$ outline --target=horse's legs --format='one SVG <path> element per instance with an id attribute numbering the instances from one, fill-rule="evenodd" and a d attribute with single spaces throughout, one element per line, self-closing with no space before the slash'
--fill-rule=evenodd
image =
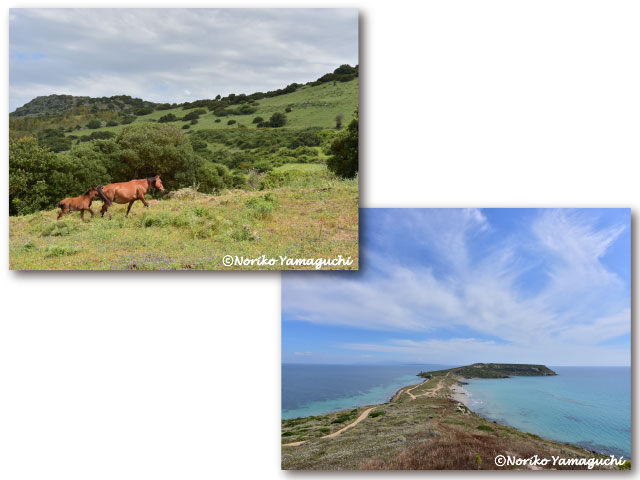
<path id="1" fill-rule="evenodd" d="M 58 216 L 57 219 L 57 221 L 61 219 L 60 218 L 66 213 L 63 209 Z"/>
<path id="2" fill-rule="evenodd" d="M 86 210 L 82 209 L 81 210 L 80 216 L 82 221 L 84 221 L 84 211 Z"/>
<path id="3" fill-rule="evenodd" d="M 95 217 L 94 216 L 94 213 L 91 208 L 87 208 L 87 209 L 90 213 L 91 214 L 91 218 Z"/>
<path id="4" fill-rule="evenodd" d="M 128 217 L 129 212 L 132 206 L 135 201 L 136 200 L 133 200 L 129 202 L 129 203 L 125 217 Z"/>
<path id="5" fill-rule="evenodd" d="M 109 218 L 111 219 L 112 217 L 110 213 L 108 211 L 108 207 L 106 203 L 103 203 L 103 205 L 101 209 L 101 216 L 104 217 L 104 213 L 106 212 L 109 213 Z"/>

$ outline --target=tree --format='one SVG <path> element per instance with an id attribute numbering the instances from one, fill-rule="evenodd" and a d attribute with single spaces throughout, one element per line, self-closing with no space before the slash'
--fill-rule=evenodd
<path id="1" fill-rule="evenodd" d="M 86 125 L 87 128 L 92 129 L 96 129 L 101 127 L 102 125 L 101 121 L 97 119 L 91 119 Z"/>
<path id="2" fill-rule="evenodd" d="M 280 112 L 275 112 L 270 118 L 269 123 L 271 127 L 275 128 L 284 126 L 286 123 L 286 116 L 285 114 Z"/>
<path id="3" fill-rule="evenodd" d="M 331 156 L 327 162 L 327 168 L 339 176 L 346 178 L 352 178 L 357 174 L 358 170 L 358 110 L 356 110 L 353 119 L 349 124 L 345 131 L 338 136 L 329 147 L 328 152 Z"/>
<path id="4" fill-rule="evenodd" d="M 24 137 L 19 139 L 10 139 L 9 160 L 9 211 L 10 215 L 33 213 L 39 210 L 53 207 L 61 200 L 66 197 L 80 195 L 90 187 L 100 184 L 109 183 L 110 179 L 104 166 L 97 155 L 92 158 L 83 158 L 69 153 L 61 154 L 55 154 L 45 147 L 40 146 L 34 137 Z"/>
<path id="5" fill-rule="evenodd" d="M 126 179 L 139 178 L 162 174 L 163 185 L 168 189 L 173 189 L 191 185 L 197 182 L 196 173 L 202 164 L 202 160 L 194 154 L 193 149 L 188 137 L 183 134 L 179 129 L 171 125 L 143 122 L 123 129 L 115 139 L 119 150 L 114 167 L 114 177 Z"/>

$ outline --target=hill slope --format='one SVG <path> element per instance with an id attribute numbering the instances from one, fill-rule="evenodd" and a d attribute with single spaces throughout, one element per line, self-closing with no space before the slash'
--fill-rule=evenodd
<path id="1" fill-rule="evenodd" d="M 558 375 L 544 365 L 519 364 L 477 363 L 472 365 L 435 371 L 425 372 L 421 372 L 419 376 L 426 378 L 451 374 L 468 378 L 507 378 L 510 376 L 541 376 Z"/>

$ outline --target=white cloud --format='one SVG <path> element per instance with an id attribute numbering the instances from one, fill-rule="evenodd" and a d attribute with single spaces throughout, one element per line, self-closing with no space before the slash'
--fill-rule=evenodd
<path id="1" fill-rule="evenodd" d="M 624 293 L 623 282 L 603 265 L 601 259 L 625 228 L 620 226 L 597 229 L 593 218 L 567 210 L 543 211 L 523 234 L 494 243 L 485 256 L 470 258 L 469 249 L 476 236 L 492 229 L 482 212 L 471 210 L 419 210 L 408 215 L 409 227 L 430 252 L 446 263 L 445 273 L 435 274 L 432 268 L 397 266 L 393 258 L 378 256 L 363 252 L 363 261 L 375 266 L 375 271 L 364 277 L 360 275 L 328 275 L 320 277 L 285 275 L 283 282 L 283 310 L 287 318 L 315 323 L 396 332 L 415 332 L 410 336 L 426 339 L 418 342 L 406 339 L 374 345 L 348 344 L 345 348 L 408 354 L 430 363 L 449 363 L 462 350 L 473 361 L 521 358 L 549 362 L 550 350 L 559 365 L 562 359 L 591 358 L 596 354 L 608 354 L 610 358 L 625 357 L 625 350 L 602 347 L 603 343 L 630 332 L 629 297 Z M 471 333 L 479 338 L 432 339 L 430 332 L 446 330 Z M 537 288 L 523 287 L 522 277 L 529 274 L 532 268 L 543 269 L 537 273 Z"/>
<path id="2" fill-rule="evenodd" d="M 233 93 L 250 93 L 281 88 L 293 82 L 302 83 L 313 80 L 343 63 L 358 64 L 358 18 L 356 9 L 12 9 L 10 15 L 10 110 L 14 109 L 36 96 L 57 93 L 98 96 L 126 94 L 160 102 L 178 102 Z M 36 60 L 26 58 L 35 51 L 45 56 Z M 158 92 L 152 87 L 162 83 L 165 88 Z"/>

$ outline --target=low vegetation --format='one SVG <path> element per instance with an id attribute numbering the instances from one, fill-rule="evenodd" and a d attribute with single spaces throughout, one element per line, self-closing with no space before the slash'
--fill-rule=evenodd
<path id="1" fill-rule="evenodd" d="M 351 256 L 355 263 L 341 268 L 358 269 L 358 196 L 357 179 L 345 180 L 338 178 L 322 165 L 288 164 L 273 171 L 267 186 L 262 184 L 255 189 L 230 189 L 215 195 L 204 194 L 192 188 L 178 189 L 150 202 L 150 208 L 144 208 L 139 201 L 133 206 L 129 218 L 125 218 L 126 205 L 114 205 L 111 210 L 114 219 L 101 218 L 99 214 L 90 221 L 82 222 L 76 211 L 56 222 L 57 210 L 45 210 L 30 214 L 10 217 L 10 269 L 115 270 L 163 270 L 226 269 L 221 259 L 226 255 L 251 258 L 284 256 L 295 258 Z M 231 269 L 270 269 L 315 268 L 311 266 L 288 267 L 277 265 L 239 265 Z M 98 200 L 91 205 L 95 212 L 99 211 L 102 203 Z"/>

